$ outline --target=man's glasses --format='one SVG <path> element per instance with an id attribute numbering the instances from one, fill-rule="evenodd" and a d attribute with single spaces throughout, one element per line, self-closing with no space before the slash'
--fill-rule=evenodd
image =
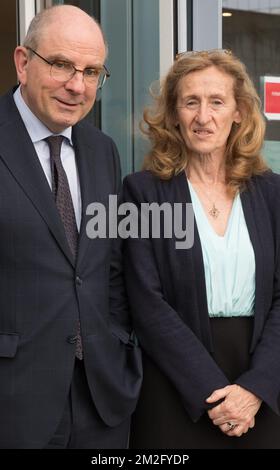
<path id="1" fill-rule="evenodd" d="M 177 54 L 175 60 L 179 60 L 183 58 L 190 57 L 205 57 L 210 56 L 214 54 L 221 54 L 232 55 L 232 54 L 231 50 L 227 49 L 209 49 L 211 50 L 193 51 L 188 51 L 182 52 Z"/>
<path id="2" fill-rule="evenodd" d="M 79 72 L 83 74 L 84 81 L 89 85 L 96 85 L 97 89 L 101 89 L 105 85 L 106 79 L 110 77 L 110 73 L 104 64 L 102 68 L 86 68 L 82 70 L 77 69 L 74 65 L 68 62 L 61 60 L 56 60 L 50 61 L 43 57 L 34 50 L 27 46 L 26 48 L 49 65 L 50 65 L 50 73 L 51 77 L 59 82 L 66 82 L 73 78 L 76 73 Z"/>

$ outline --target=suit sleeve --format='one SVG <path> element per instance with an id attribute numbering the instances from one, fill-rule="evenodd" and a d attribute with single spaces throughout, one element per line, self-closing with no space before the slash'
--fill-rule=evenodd
<path id="1" fill-rule="evenodd" d="M 111 140 L 112 149 L 113 165 L 113 173 L 115 182 L 115 186 L 114 193 L 115 194 L 119 195 L 121 187 L 121 170 L 120 159 L 117 147 L 113 140 Z"/>
<path id="2" fill-rule="evenodd" d="M 135 330 L 141 346 L 173 384 L 181 396 L 185 407 L 192 420 L 196 422 L 208 407 L 204 401 L 215 389 L 224 387 L 230 383 L 219 368 L 203 345 L 191 330 L 183 321 L 177 313 L 164 298 L 161 282 L 151 239 L 129 238 L 125 241 L 124 257 L 125 263 L 125 274 L 128 294 Z M 141 202 L 146 202 L 139 186 L 139 180 L 129 177 L 124 180 L 122 201 L 132 203 L 139 208 Z"/>
<path id="3" fill-rule="evenodd" d="M 110 275 L 110 317 L 113 330 L 124 342 L 133 346 L 137 344 L 137 341 L 133 332 L 131 318 L 128 307 L 127 293 L 125 287 L 123 269 L 123 243 L 119 236 L 118 238 L 111 240 L 111 252 Z M 121 170 L 119 154 L 115 143 L 111 140 L 112 148 L 114 184 L 114 189 L 113 194 L 118 197 L 118 205 L 121 187 Z"/>

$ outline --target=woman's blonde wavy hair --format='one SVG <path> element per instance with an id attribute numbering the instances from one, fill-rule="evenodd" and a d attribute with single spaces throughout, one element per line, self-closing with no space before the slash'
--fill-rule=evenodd
<path id="1" fill-rule="evenodd" d="M 213 65 L 234 78 L 234 95 L 241 118 L 241 124 L 233 123 L 225 151 L 226 165 L 226 180 L 229 190 L 233 192 L 243 189 L 247 181 L 254 175 L 260 174 L 269 170 L 260 153 L 264 138 L 265 130 L 265 124 L 261 109 L 261 103 L 254 86 L 243 63 L 228 51 L 221 51 L 217 50 L 188 53 L 180 55 L 171 68 L 163 81 L 158 95 L 153 95 L 155 102 L 153 107 L 144 110 L 144 119 L 141 125 L 142 131 L 148 136 L 153 146 L 144 161 L 144 169 L 148 169 L 159 178 L 167 180 L 185 170 L 189 162 L 189 157 L 185 142 L 176 123 L 178 118 L 176 109 L 179 81 L 191 72 L 203 70 Z"/>

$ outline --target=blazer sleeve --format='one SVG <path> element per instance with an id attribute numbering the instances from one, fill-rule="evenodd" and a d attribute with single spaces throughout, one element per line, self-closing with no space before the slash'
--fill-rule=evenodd
<path id="1" fill-rule="evenodd" d="M 257 344 L 252 355 L 250 369 L 243 374 L 237 379 L 236 383 L 247 389 L 262 399 L 275 413 L 280 414 L 280 209 L 280 176 L 271 174 L 266 185 L 266 190 L 263 194 L 266 204 L 269 208 L 272 231 L 274 240 L 271 240 L 271 245 L 275 244 L 275 252 L 274 275 L 272 294 L 269 311 L 264 313 L 266 316 L 265 323 Z M 261 206 L 259 203 L 256 210 L 261 211 Z M 262 230 L 261 225 L 258 230 Z"/>
<path id="2" fill-rule="evenodd" d="M 179 393 L 186 409 L 193 421 L 197 421 L 202 414 L 209 407 L 204 401 L 216 388 L 221 388 L 229 384 L 227 379 L 206 349 L 196 336 L 166 300 L 163 294 L 163 290 L 151 239 L 128 238 L 124 244 L 125 275 L 130 306 L 135 330 L 141 346 L 173 384 Z M 141 202 L 147 201 L 138 179 L 134 179 L 133 175 L 124 179 L 122 202 L 132 203 L 139 209 Z"/>
<path id="3" fill-rule="evenodd" d="M 247 389 L 259 397 L 264 401 L 278 414 L 280 414 L 280 350 L 280 266 L 278 260 L 275 274 L 274 289 L 274 295 L 272 304 L 263 332 L 252 356 L 250 369 L 243 374 L 237 379 L 236 383 L 241 386 Z"/>

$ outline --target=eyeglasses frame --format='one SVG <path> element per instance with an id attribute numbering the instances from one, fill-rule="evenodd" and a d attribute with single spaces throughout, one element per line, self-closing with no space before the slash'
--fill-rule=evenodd
<path id="1" fill-rule="evenodd" d="M 51 61 L 47 59 L 42 56 L 36 51 L 30 47 L 29 46 L 25 46 L 26 49 L 30 51 L 45 62 L 46 63 L 52 67 L 58 60 Z M 61 81 L 61 83 L 65 82 L 65 83 L 73 78 L 77 72 L 83 73 L 83 77 L 85 81 L 84 74 L 84 73 L 87 68 L 83 70 L 77 69 L 70 61 L 69 63 L 73 68 L 73 75 L 66 80 L 65 81 Z M 106 81 L 106 79 L 110 77 L 111 75 L 109 71 L 104 64 L 102 67 L 105 73 L 103 83 L 97 87 L 99 88 L 97 89 L 102 89 Z M 63 62 L 63 60 L 60 61 Z"/>

